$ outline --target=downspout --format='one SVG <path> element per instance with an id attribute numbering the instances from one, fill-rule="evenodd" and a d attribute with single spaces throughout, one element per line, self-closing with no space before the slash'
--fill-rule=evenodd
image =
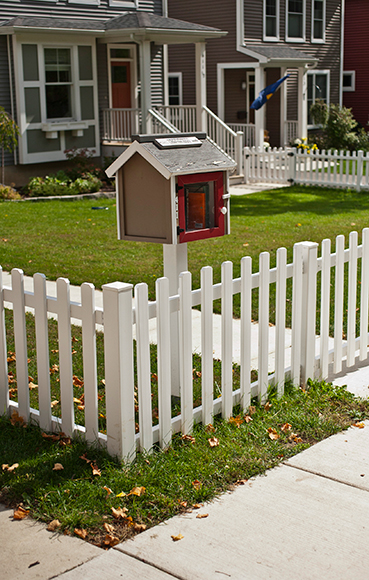
<path id="1" fill-rule="evenodd" d="M 8 62 L 9 80 L 10 90 L 11 112 L 12 119 L 14 120 L 14 101 L 13 84 L 12 69 L 12 65 L 10 47 L 10 35 L 7 35 L 7 46 Z M 17 165 L 17 158 L 16 149 L 18 148 L 14 148 L 13 154 L 14 158 L 14 165 Z"/>

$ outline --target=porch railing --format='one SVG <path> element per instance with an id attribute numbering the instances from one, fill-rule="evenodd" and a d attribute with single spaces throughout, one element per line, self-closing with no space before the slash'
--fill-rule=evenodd
<path id="1" fill-rule="evenodd" d="M 148 113 L 147 122 L 147 129 L 148 133 L 154 134 L 173 133 L 180 133 L 180 130 L 164 117 L 161 113 L 154 109 L 149 109 Z"/>
<path id="2" fill-rule="evenodd" d="M 181 132 L 195 132 L 197 128 L 196 107 L 191 105 L 181 105 L 173 106 L 171 105 L 167 106 L 161 105 L 163 106 L 156 106 L 155 109 L 173 125 Z"/>
<path id="3" fill-rule="evenodd" d="M 291 145 L 298 137 L 298 121 L 285 121 L 285 145 Z"/>
<path id="4" fill-rule="evenodd" d="M 228 123 L 228 126 L 235 132 L 243 132 L 243 147 L 251 147 L 255 146 L 255 124 L 237 123 Z"/>
<path id="5" fill-rule="evenodd" d="M 141 121 L 142 117 L 140 108 L 130 109 L 122 108 L 120 109 L 102 109 L 103 119 L 103 133 L 102 137 L 104 141 L 114 142 L 131 141 L 131 134 L 136 134 L 141 132 Z"/>
<path id="6" fill-rule="evenodd" d="M 233 130 L 208 108 L 204 106 L 204 110 L 206 114 L 206 120 L 207 134 L 211 141 L 219 148 L 228 155 L 231 159 L 236 161 L 237 165 L 237 173 L 242 174 L 242 146 L 243 134 L 240 132 L 237 133 Z"/>

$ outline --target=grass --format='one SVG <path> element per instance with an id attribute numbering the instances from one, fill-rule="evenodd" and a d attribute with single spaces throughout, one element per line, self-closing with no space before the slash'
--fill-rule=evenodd
<path id="1" fill-rule="evenodd" d="M 2 226 L 0 241 L 0 264 L 5 271 L 15 267 L 21 268 L 28 276 L 40 271 L 53 280 L 60 276 L 69 278 L 71 283 L 79 285 L 87 280 L 100 289 L 102 284 L 118 280 L 135 284 L 145 281 L 148 285 L 150 299 L 154 299 L 155 280 L 163 274 L 162 245 L 134 242 L 117 241 L 115 205 L 115 200 L 88 200 L 68 202 L 58 200 L 38 203 L 24 202 L 0 202 L 0 218 Z M 240 261 L 243 256 L 251 256 L 253 260 L 253 271 L 258 271 L 259 254 L 264 251 L 270 252 L 271 266 L 276 266 L 276 250 L 280 247 L 287 247 L 288 261 L 292 261 L 293 244 L 305 240 L 320 242 L 325 238 L 331 238 L 333 251 L 337 234 L 344 234 L 347 238 L 350 231 L 357 230 L 360 238 L 361 230 L 368 225 L 369 211 L 369 195 L 352 191 L 311 187 L 294 186 L 243 196 L 233 197 L 231 201 L 231 235 L 222 237 L 188 243 L 188 264 L 193 276 L 193 288 L 199 287 L 201 268 L 206 265 L 213 266 L 215 283 L 220 281 L 222 261 L 230 260 L 234 263 L 234 277 L 240 276 Z M 291 284 L 288 283 L 287 326 L 291 321 Z M 271 303 L 270 320 L 274 323 L 274 307 L 275 285 L 271 285 Z M 257 308 L 258 292 L 253 291 L 253 319 L 258 320 Z M 239 317 L 240 307 L 239 296 L 234 297 L 234 314 Z M 333 307 L 331 313 L 331 335 L 333 332 Z M 317 326 L 319 323 L 319 299 L 317 305 Z M 220 311 L 220 305 L 215 303 L 215 311 Z"/>
<path id="2" fill-rule="evenodd" d="M 256 475 L 261 473 L 318 441 L 369 417 L 369 402 L 357 399 L 343 388 L 324 383 L 311 382 L 305 391 L 287 384 L 285 395 L 278 399 L 270 391 L 268 405 L 260 406 L 254 401 L 246 420 L 242 415 L 225 422 L 216 416 L 211 427 L 195 426 L 192 439 L 175 435 L 171 446 L 165 451 L 154 449 L 150 455 L 139 454 L 131 465 L 122 464 L 107 455 L 102 448 L 87 447 L 84 441 L 62 437 L 45 438 L 36 425 L 23 425 L 4 416 L 0 418 L 0 500 L 14 507 L 21 505 L 36 519 L 46 522 L 59 521 L 59 532 L 83 534 L 88 541 L 104 548 L 183 511 L 200 508 L 202 503 Z M 211 447 L 208 441 L 215 437 L 219 444 Z M 61 464 L 64 469 L 54 470 L 55 464 Z M 15 464 L 19 464 L 13 470 L 7 469 Z M 113 514 L 112 508 L 119 511 Z"/>

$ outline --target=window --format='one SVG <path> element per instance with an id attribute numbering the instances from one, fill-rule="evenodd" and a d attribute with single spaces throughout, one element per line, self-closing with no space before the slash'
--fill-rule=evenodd
<path id="1" fill-rule="evenodd" d="M 313 120 L 310 114 L 310 110 L 311 106 L 315 103 L 317 99 L 320 99 L 327 103 L 329 102 L 329 71 L 315 71 L 308 74 L 307 78 L 308 92 L 308 126 L 314 126 Z"/>
<path id="2" fill-rule="evenodd" d="M 182 73 L 169 73 L 168 76 L 169 105 L 173 105 L 174 106 L 182 104 Z"/>
<path id="3" fill-rule="evenodd" d="M 354 92 L 355 90 L 355 71 L 344 71 L 343 74 L 343 79 L 342 90 L 345 92 Z"/>
<path id="4" fill-rule="evenodd" d="M 45 68 L 45 83 L 46 105 L 46 113 L 47 119 L 51 119 L 72 118 L 72 107 L 71 88 L 72 82 L 71 59 L 71 52 L 69 48 L 44 48 Z"/>
<path id="5" fill-rule="evenodd" d="M 264 40 L 273 40 L 275 41 L 279 39 L 279 0 L 264 0 Z"/>
<path id="6" fill-rule="evenodd" d="M 312 42 L 325 42 L 325 0 L 312 0 L 312 33 L 311 38 Z"/>
<path id="7" fill-rule="evenodd" d="M 287 32 L 287 40 L 291 41 L 300 42 L 305 41 L 305 0 L 287 0 L 287 15 L 286 13 L 287 20 L 286 24 Z"/>

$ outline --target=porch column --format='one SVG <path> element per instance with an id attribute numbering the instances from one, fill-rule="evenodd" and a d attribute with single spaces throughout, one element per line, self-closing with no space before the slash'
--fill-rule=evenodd
<path id="1" fill-rule="evenodd" d="M 206 119 L 206 114 L 203 108 L 206 104 L 206 43 L 202 42 L 203 43 L 195 43 L 196 76 L 196 108 L 197 130 L 207 132 Z"/>
<path id="2" fill-rule="evenodd" d="M 146 134 L 148 130 L 147 123 L 147 117 L 148 111 L 151 107 L 151 52 L 150 41 L 142 41 L 140 48 L 140 58 L 141 80 L 141 100 L 142 122 L 142 133 Z"/>
<path id="3" fill-rule="evenodd" d="M 286 143 L 287 137 L 286 131 L 287 111 L 287 82 L 283 82 L 280 87 L 280 146 L 284 147 L 290 143 Z M 282 79 L 286 74 L 286 67 L 281 68 L 280 74 Z"/>
<path id="4" fill-rule="evenodd" d="M 256 147 L 262 147 L 264 142 L 265 116 L 265 112 L 264 107 L 260 107 L 262 108 L 255 110 L 255 143 Z M 264 76 L 264 68 L 256 67 L 255 70 L 255 97 L 257 97 L 262 89 L 265 88 L 264 83 L 265 83 Z"/>
<path id="5" fill-rule="evenodd" d="M 300 139 L 307 138 L 307 70 L 303 67 L 299 67 L 298 70 L 298 136 Z"/>

